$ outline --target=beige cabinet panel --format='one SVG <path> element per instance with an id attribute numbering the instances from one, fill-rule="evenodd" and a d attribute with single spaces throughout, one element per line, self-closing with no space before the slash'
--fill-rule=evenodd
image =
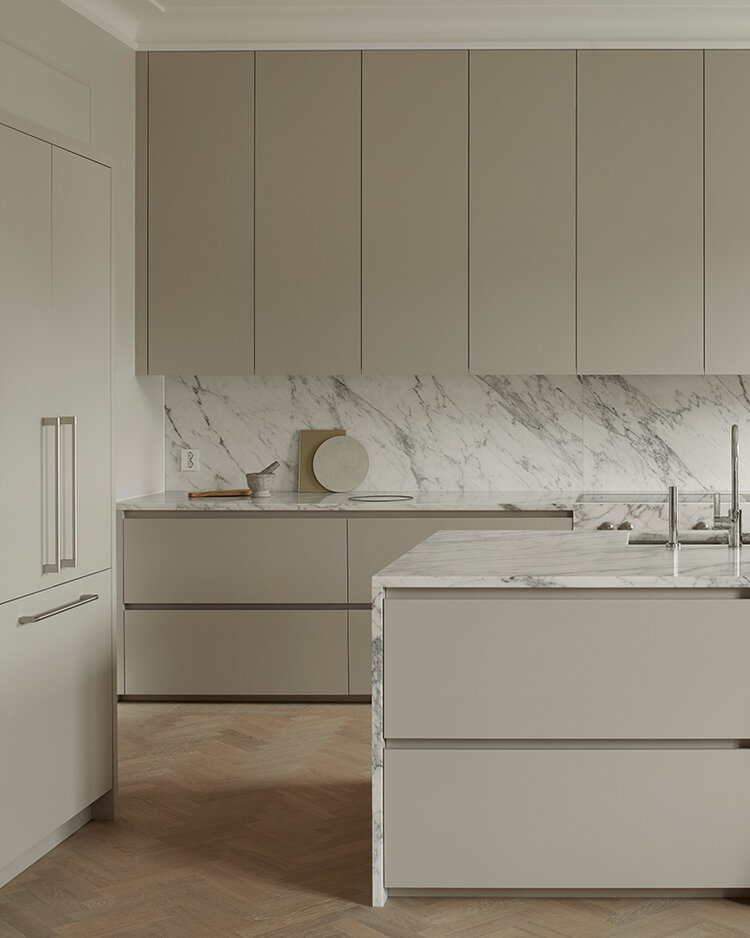
<path id="1" fill-rule="evenodd" d="M 0 606 L 0 748 L 3 766 L 0 775 L 0 870 L 96 800 L 112 787 L 112 711 L 113 703 L 110 574 L 106 571 Z M 94 593 L 99 599 L 35 623 L 19 624 L 19 617 L 36 615 Z"/>
<path id="2" fill-rule="evenodd" d="M 349 668 L 349 693 L 355 695 L 370 695 L 372 691 L 371 649 L 372 643 L 372 614 L 371 609 L 365 610 L 350 610 L 348 614 Z"/>
<path id="3" fill-rule="evenodd" d="M 466 373 L 468 366 L 468 53 L 460 51 L 367 51 L 363 52 L 362 93 L 362 358 L 364 373 Z"/>
<path id="4" fill-rule="evenodd" d="M 703 374 L 703 54 L 699 51 L 617 51 L 582 51 L 578 53 L 578 372 L 585 374 Z"/>
<path id="5" fill-rule="evenodd" d="M 52 368 L 56 357 L 51 328 L 51 146 L 36 139 L 0 125 L 0 281 L 3 287 L 0 308 L 0 345 L 4 351 L 0 375 L 0 435 L 3 441 L 3 457 L 0 461 L 0 479 L 5 491 L 12 492 L 3 511 L 3 528 L 8 534 L 0 539 L 0 602 L 52 585 L 42 574 L 42 564 L 54 560 L 44 539 L 44 523 L 50 516 L 49 492 L 43 485 L 43 457 L 49 448 L 51 434 L 42 435 L 41 418 L 58 414 Z"/>
<path id="6" fill-rule="evenodd" d="M 576 51 L 558 51 L 474 50 L 470 51 L 470 371 L 481 374 L 576 374 L 575 240 L 575 123 Z"/>
<path id="7" fill-rule="evenodd" d="M 746 806 L 750 772 L 750 753 L 746 750 L 549 750 L 545 751 L 389 750 L 385 752 L 385 885 L 406 888 L 664 889 L 747 888 L 750 884 L 750 823 Z"/>
<path id="8" fill-rule="evenodd" d="M 371 578 L 390 563 L 439 530 L 572 530 L 572 518 L 552 515 L 548 517 L 509 516 L 509 512 L 492 516 L 474 516 L 454 517 L 447 515 L 425 518 L 387 518 L 349 519 L 349 603 L 370 603 L 372 598 Z"/>
<path id="9" fill-rule="evenodd" d="M 705 366 L 707 374 L 747 374 L 750 370 L 750 333 L 748 329 L 748 296 L 750 292 L 750 173 L 750 119 L 746 105 L 750 92 L 750 53 L 746 50 L 706 50 L 705 55 Z"/>
<path id="10" fill-rule="evenodd" d="M 275 603 L 334 604 L 347 602 L 346 565 L 346 521 L 342 519 L 292 518 L 204 518 L 195 516 L 164 519 L 126 519 L 124 525 L 124 574 L 126 603 L 231 603 L 270 604 Z"/>
<path id="11" fill-rule="evenodd" d="M 52 165 L 52 336 L 55 350 L 56 414 L 77 417 L 78 471 L 76 512 L 73 505 L 72 428 L 62 427 L 62 556 L 69 559 L 73 556 L 74 513 L 77 517 L 77 567 L 64 570 L 65 576 L 82 576 L 110 566 L 112 521 L 110 423 L 110 168 L 54 147 Z"/>
<path id="12" fill-rule="evenodd" d="M 125 693 L 131 695 L 165 696 L 230 695 L 345 695 L 347 691 L 347 614 L 345 610 L 127 610 L 125 616 Z"/>
<path id="13" fill-rule="evenodd" d="M 253 52 L 158 52 L 149 54 L 149 196 L 148 203 L 149 279 L 149 372 L 153 374 L 248 374 L 253 372 Z"/>
<path id="14" fill-rule="evenodd" d="M 532 597 L 519 599 L 385 599 L 384 724 L 387 738 L 674 739 L 750 738 L 750 688 L 745 675 L 750 646 L 750 631 L 747 627 L 748 604 L 744 600 L 624 599 L 536 599 Z"/>
<path id="15" fill-rule="evenodd" d="M 360 53 L 355 51 L 262 52 L 256 53 L 256 105 L 255 312 L 256 372 L 260 374 L 355 374 L 361 371 L 360 229 L 361 143 Z"/>

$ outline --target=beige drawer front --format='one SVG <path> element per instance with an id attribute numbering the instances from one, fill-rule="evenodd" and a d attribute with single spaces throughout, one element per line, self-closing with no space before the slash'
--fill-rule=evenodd
<path id="1" fill-rule="evenodd" d="M 385 885 L 404 888 L 529 888 L 548 889 L 743 888 L 750 886 L 750 813 L 746 805 L 750 781 L 750 751 L 746 750 L 483 750 L 387 750 L 385 754 Z"/>
<path id="2" fill-rule="evenodd" d="M 616 600 L 528 599 L 386 599 L 384 655 L 385 736 L 392 738 L 677 739 L 750 738 L 750 603 L 744 600 L 620 599 Z"/>
<path id="3" fill-rule="evenodd" d="M 349 694 L 370 695 L 372 691 L 371 658 L 372 612 L 368 610 L 349 610 Z"/>
<path id="4" fill-rule="evenodd" d="M 346 523 L 345 519 L 289 518 L 178 518 L 172 519 L 126 519 L 124 538 L 125 603 L 181 603 L 337 604 L 347 602 L 346 567 Z"/>
<path id="5" fill-rule="evenodd" d="M 371 578 L 387 565 L 439 530 L 572 530 L 572 518 L 552 515 L 545 517 L 509 517 L 500 514 L 492 516 L 410 518 L 385 518 L 349 519 L 349 602 L 354 603 L 371 603 Z"/>
<path id="6" fill-rule="evenodd" d="M 210 695 L 343 695 L 347 693 L 347 611 L 314 610 L 128 610 L 125 615 L 125 694 L 130 695 L 174 695 L 185 696 Z"/>

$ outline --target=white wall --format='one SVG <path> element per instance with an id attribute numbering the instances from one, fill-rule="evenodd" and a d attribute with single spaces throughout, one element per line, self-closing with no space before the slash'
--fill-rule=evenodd
<path id="1" fill-rule="evenodd" d="M 135 108 L 135 52 L 57 0 L 2 0 L 0 11 L 0 45 L 7 44 L 2 80 L 7 92 L 0 91 L 0 121 L 112 166 L 113 254 L 113 391 L 114 479 L 115 495 L 118 499 L 159 490 L 163 487 L 164 430 L 163 425 L 163 378 L 134 376 Z M 59 129 L 66 126 L 64 109 L 71 109 L 71 94 L 80 108 L 80 94 L 75 95 L 81 84 L 90 88 L 91 135 L 79 132 L 80 120 L 70 121 L 70 137 Z M 59 102 L 40 101 L 40 95 L 54 95 L 59 85 Z M 30 87 L 36 74 L 39 79 L 38 87 Z M 53 81 L 56 69 L 61 73 L 59 82 Z"/>

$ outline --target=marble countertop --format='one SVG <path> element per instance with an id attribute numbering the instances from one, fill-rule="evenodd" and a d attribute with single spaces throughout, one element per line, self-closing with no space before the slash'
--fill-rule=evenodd
<path id="1" fill-rule="evenodd" d="M 392 588 L 672 588 L 750 588 L 750 545 L 738 552 L 725 545 L 685 545 L 677 552 L 667 551 L 663 545 L 629 546 L 629 532 L 578 531 L 574 532 L 458 531 L 441 531 L 429 538 L 382 570 L 373 580 L 373 589 Z"/>
<path id="2" fill-rule="evenodd" d="M 117 509 L 124 511 L 218 511 L 280 512 L 295 511 L 373 512 L 450 511 L 466 512 L 513 511 L 558 511 L 573 512 L 581 492 L 560 493 L 556 492 L 472 492 L 390 493 L 412 495 L 413 499 L 406 501 L 382 502 L 351 501 L 350 495 L 384 494 L 367 492 L 319 494 L 301 494 L 294 492 L 274 492 L 269 498 L 189 498 L 187 491 L 175 492 L 164 492 L 118 502 Z"/>

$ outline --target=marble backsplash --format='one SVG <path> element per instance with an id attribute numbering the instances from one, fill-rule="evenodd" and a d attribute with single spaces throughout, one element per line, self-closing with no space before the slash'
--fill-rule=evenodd
<path id="1" fill-rule="evenodd" d="M 165 382 L 166 436 L 166 489 L 194 490 L 245 486 L 244 472 L 258 470 L 275 459 L 280 462 L 275 489 L 297 490 L 297 430 L 308 428 L 343 428 L 365 445 L 370 457 L 370 472 L 361 490 L 380 491 L 655 491 L 673 482 L 690 492 L 729 488 L 729 427 L 738 422 L 742 441 L 750 441 L 750 378 L 743 376 L 583 376 L 390 376 L 320 377 L 299 376 L 199 377 L 168 377 Z M 180 472 L 180 449 L 199 449 L 201 468 L 196 472 Z M 750 489 L 750 465 L 741 486 Z"/>

